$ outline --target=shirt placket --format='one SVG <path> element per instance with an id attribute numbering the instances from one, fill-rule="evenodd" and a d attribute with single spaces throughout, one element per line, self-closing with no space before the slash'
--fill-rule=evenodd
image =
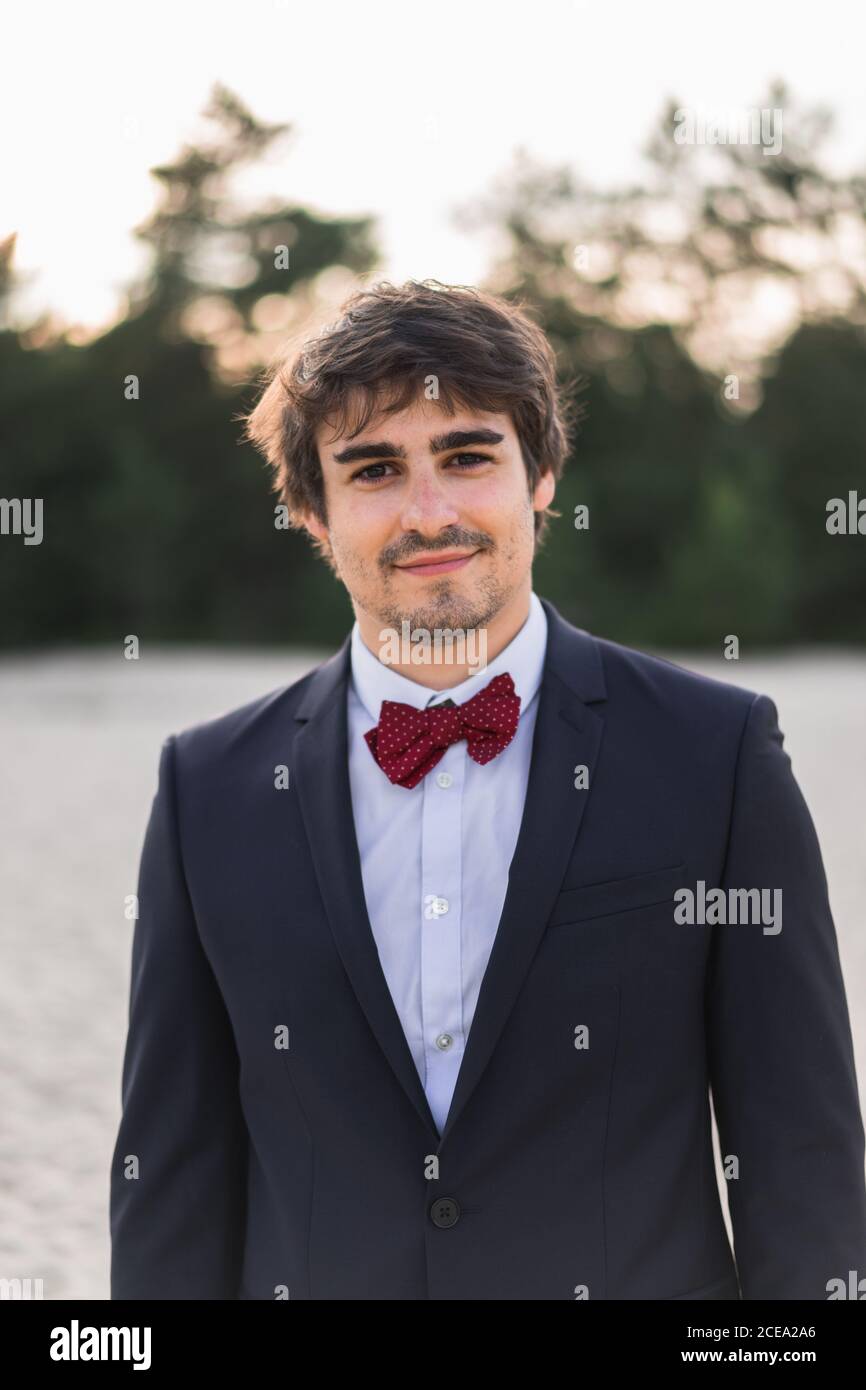
<path id="1" fill-rule="evenodd" d="M 423 778 L 422 842 L 421 847 L 421 1004 L 428 1103 L 441 1129 L 444 1123 L 464 1049 L 461 946 L 462 892 L 462 808 L 467 756 L 465 739 L 451 746 L 433 770 Z"/>

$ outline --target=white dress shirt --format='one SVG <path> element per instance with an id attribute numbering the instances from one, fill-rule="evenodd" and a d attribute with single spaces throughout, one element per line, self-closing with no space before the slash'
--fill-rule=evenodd
<path id="1" fill-rule="evenodd" d="M 448 690 L 431 690 L 382 663 L 363 641 L 356 621 L 351 634 L 351 678 L 348 689 L 349 770 L 352 804 L 367 910 L 383 970 L 439 1132 L 444 1128 L 481 985 L 501 915 L 524 806 L 547 637 L 547 619 L 539 598 L 531 593 L 529 617 L 510 643 L 484 668 Z M 448 748 L 436 766 L 411 790 L 392 784 L 375 761 L 363 735 L 378 723 L 382 699 L 400 701 L 422 708 L 450 698 L 462 705 L 502 672 L 510 673 L 521 702 L 517 733 L 503 752 L 484 766 L 469 757 L 465 738 Z"/>

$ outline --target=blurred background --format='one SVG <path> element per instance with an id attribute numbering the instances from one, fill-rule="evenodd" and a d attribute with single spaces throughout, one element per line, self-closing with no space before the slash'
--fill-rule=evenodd
<path id="1" fill-rule="evenodd" d="M 166 734 L 296 679 L 340 643 L 353 618 L 345 593 L 300 534 L 277 529 L 266 465 L 242 440 L 238 414 L 253 402 L 260 370 L 331 317 L 354 287 L 378 278 L 474 283 L 526 302 L 553 342 L 565 377 L 581 376 L 582 420 L 534 584 L 579 626 L 772 695 L 824 850 L 854 1029 L 862 1092 L 866 1075 L 866 845 L 866 531 L 827 532 L 829 499 L 866 498 L 866 102 L 861 59 L 866 23 L 843 2 L 758 11 L 742 2 L 688 16 L 675 5 L 599 7 L 553 0 L 525 9 L 444 3 L 422 13 L 384 1 L 338 13 L 270 0 L 235 7 L 157 3 L 144 15 L 127 7 L 34 5 L 12 21 L 16 51 L 0 99 L 7 137 L 0 162 L 0 498 L 43 498 L 42 543 L 0 533 L 0 911 L 0 1115 L 0 1276 L 44 1278 L 45 1297 L 107 1298 L 107 1174 L 119 1111 L 132 923 L 124 918 Z M 782 147 L 706 139 L 764 110 Z M 139 637 L 140 660 L 123 659 L 127 635 Z M 723 658 L 728 635 L 739 637 L 739 661 Z M 577 505 L 589 507 L 590 528 L 574 530 Z"/>

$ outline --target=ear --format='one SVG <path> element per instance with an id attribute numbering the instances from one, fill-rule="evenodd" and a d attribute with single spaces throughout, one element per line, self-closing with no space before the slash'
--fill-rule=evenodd
<path id="1" fill-rule="evenodd" d="M 532 495 L 532 501 L 533 509 L 537 511 L 543 511 L 551 502 L 555 493 L 556 482 L 552 470 L 549 470 L 539 478 Z"/>
<path id="2" fill-rule="evenodd" d="M 315 549 L 326 562 L 336 576 L 340 578 L 340 572 L 334 556 L 329 537 L 329 528 L 313 512 L 302 512 L 298 518 L 304 528 L 313 539 Z"/>
<path id="3" fill-rule="evenodd" d="M 328 542 L 329 531 L 327 526 L 312 512 L 306 511 L 300 514 L 300 519 L 305 529 L 316 539 L 324 543 Z"/>

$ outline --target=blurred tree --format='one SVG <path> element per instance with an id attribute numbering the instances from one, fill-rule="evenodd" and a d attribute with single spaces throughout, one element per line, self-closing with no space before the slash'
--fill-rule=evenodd
<path id="1" fill-rule="evenodd" d="M 307 544 L 297 533 L 274 530 L 274 498 L 258 455 L 243 445 L 233 416 L 248 402 L 250 373 L 274 342 L 252 328 L 258 304 L 284 305 L 283 324 L 290 324 L 293 310 L 314 305 L 317 276 L 341 266 L 347 281 L 376 263 L 371 219 L 327 219 L 286 203 L 244 213 L 230 197 L 231 178 L 289 128 L 260 124 L 227 89 L 217 86 L 206 113 L 218 129 L 212 142 L 185 148 L 175 162 L 153 170 L 162 190 L 157 209 L 137 233 L 153 250 L 149 273 L 131 292 L 129 314 L 85 347 L 40 334 L 0 333 L 0 441 L 3 495 L 44 498 L 45 538 L 40 547 L 24 547 L 19 537 L 0 544 L 0 586 L 18 597 L 5 613 L 1 641 L 10 646 L 65 640 L 114 640 L 134 631 L 145 640 L 321 640 L 322 623 L 344 621 L 348 607 L 338 586 L 310 562 Z M 290 601 L 301 580 L 313 591 L 302 606 Z M 125 381 L 138 378 L 140 399 L 126 399 Z M 0 284 L 11 292 L 8 265 Z"/>
<path id="2" fill-rule="evenodd" d="M 749 422 L 748 434 L 776 463 L 776 484 L 763 515 L 784 528 L 790 540 L 792 558 L 784 634 L 796 641 L 866 641 L 866 535 L 837 535 L 827 532 L 827 504 L 831 498 L 847 499 L 850 490 L 866 501 L 866 466 L 863 459 L 866 428 L 866 342 L 859 328 L 843 322 L 805 323 L 786 344 L 765 383 L 763 404 Z"/>

